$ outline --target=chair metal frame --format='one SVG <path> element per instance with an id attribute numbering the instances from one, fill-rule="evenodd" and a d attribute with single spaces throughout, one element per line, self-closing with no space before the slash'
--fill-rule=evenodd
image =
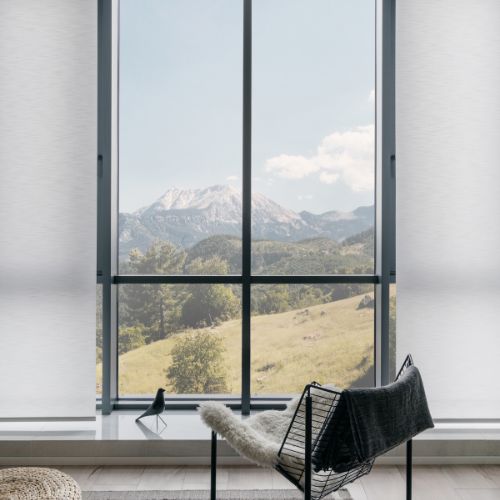
<path id="1" fill-rule="evenodd" d="M 313 467 L 313 453 L 321 452 L 320 447 L 328 443 L 328 436 L 324 436 L 332 426 L 326 426 L 335 416 L 335 411 L 339 403 L 342 393 L 322 386 L 314 382 L 305 387 L 287 431 L 278 454 L 278 461 L 274 468 L 304 493 L 304 500 L 318 500 L 352 482 L 371 471 L 374 459 L 354 467 L 346 472 L 336 472 L 332 469 L 315 471 Z M 212 430 L 211 441 L 211 500 L 216 500 L 217 433 Z M 412 500 L 412 439 L 406 442 L 406 500 Z M 412 357 L 408 354 L 395 379 L 396 382 L 409 366 L 413 365 Z"/>
<path id="2" fill-rule="evenodd" d="M 338 473 L 330 469 L 317 471 L 313 470 L 312 453 L 320 453 L 328 443 L 333 426 L 328 424 L 335 417 L 337 407 L 341 399 L 342 392 L 327 388 L 314 382 L 306 386 L 290 424 L 278 454 L 278 462 L 275 467 L 277 471 L 295 485 L 299 490 L 303 491 L 305 500 L 317 500 L 370 472 L 373 460 L 355 467 L 347 472 Z"/>

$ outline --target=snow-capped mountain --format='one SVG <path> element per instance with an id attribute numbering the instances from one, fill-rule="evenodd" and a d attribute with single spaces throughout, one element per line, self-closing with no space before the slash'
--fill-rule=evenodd
<path id="1" fill-rule="evenodd" d="M 124 257 L 133 247 L 145 251 L 154 240 L 167 240 L 177 245 L 189 247 L 210 236 L 223 234 L 228 235 L 241 236 L 242 195 L 238 190 L 230 186 L 217 185 L 202 189 L 193 189 L 185 190 L 174 188 L 169 190 L 151 205 L 131 213 L 121 213 L 119 221 L 120 236 L 120 253 Z M 283 241 L 294 241 L 315 237 L 326 237 L 339 241 L 373 226 L 373 207 L 361 207 L 351 212 L 345 213 L 333 211 L 318 215 L 307 212 L 297 213 L 283 207 L 261 194 L 254 193 L 252 197 L 252 239 L 267 239 Z"/>

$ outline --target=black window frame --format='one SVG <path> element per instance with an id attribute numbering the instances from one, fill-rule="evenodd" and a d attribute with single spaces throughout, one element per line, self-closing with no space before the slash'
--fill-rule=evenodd
<path id="1" fill-rule="evenodd" d="M 256 284 L 373 284 L 375 289 L 374 356 L 374 385 L 380 386 L 389 382 L 390 367 L 389 344 L 389 285 L 395 282 L 395 0 L 374 0 L 376 12 L 375 47 L 376 116 L 375 181 L 375 230 L 374 273 L 359 275 L 253 275 L 251 269 L 251 206 L 252 186 L 251 159 L 252 139 L 251 134 L 252 112 L 252 0 L 243 0 L 243 148 L 242 169 L 243 173 L 242 208 L 242 271 L 240 275 L 121 275 L 118 270 L 118 133 L 116 116 L 118 112 L 118 32 L 119 0 L 98 0 L 98 155 L 97 159 L 98 207 L 97 283 L 102 286 L 102 394 L 97 403 L 103 414 L 108 414 L 117 409 L 139 409 L 147 406 L 148 398 L 119 398 L 118 386 L 118 287 L 122 284 L 240 284 L 242 291 L 242 377 L 241 398 L 227 397 L 216 398 L 247 414 L 254 409 L 281 408 L 289 398 L 252 397 L 250 384 L 251 366 L 251 287 Z M 216 397 L 208 395 L 204 397 L 181 396 L 167 399 L 167 406 L 182 409 L 194 409 L 200 401 Z"/>

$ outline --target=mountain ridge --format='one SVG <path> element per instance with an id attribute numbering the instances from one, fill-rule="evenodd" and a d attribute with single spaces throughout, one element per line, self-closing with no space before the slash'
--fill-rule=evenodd
<path id="1" fill-rule="evenodd" d="M 216 185 L 201 189 L 170 189 L 150 205 L 129 213 L 119 213 L 119 224 L 120 253 L 123 258 L 135 247 L 144 252 L 156 240 L 169 241 L 181 247 L 188 248 L 209 237 L 218 234 L 241 237 L 241 192 L 231 186 Z M 252 197 L 252 239 L 291 242 L 317 237 L 328 238 L 340 242 L 373 226 L 374 216 L 374 206 L 359 207 L 350 212 L 330 211 L 320 214 L 304 211 L 298 213 L 281 205 L 259 193 L 254 193 Z"/>

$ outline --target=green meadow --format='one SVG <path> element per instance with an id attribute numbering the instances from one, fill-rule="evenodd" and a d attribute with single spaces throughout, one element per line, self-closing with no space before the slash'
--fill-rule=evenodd
<path id="1" fill-rule="evenodd" d="M 300 392 L 305 384 L 314 380 L 320 383 L 331 383 L 340 388 L 356 385 L 369 385 L 372 372 L 374 339 L 374 309 L 370 307 L 359 308 L 359 305 L 365 294 L 336 301 L 275 314 L 257 315 L 252 317 L 251 362 L 251 390 L 254 395 L 296 394 Z M 120 396 L 151 395 L 161 386 L 169 389 L 172 385 L 167 376 L 167 370 L 172 362 L 172 350 L 180 338 L 188 332 L 195 334 L 204 331 L 221 338 L 224 348 L 223 363 L 225 370 L 228 393 L 239 395 L 241 386 L 241 320 L 233 319 L 214 326 L 202 329 L 181 331 L 163 339 L 126 352 L 119 357 L 119 386 Z M 101 364 L 97 364 L 97 381 L 101 380 Z"/>

